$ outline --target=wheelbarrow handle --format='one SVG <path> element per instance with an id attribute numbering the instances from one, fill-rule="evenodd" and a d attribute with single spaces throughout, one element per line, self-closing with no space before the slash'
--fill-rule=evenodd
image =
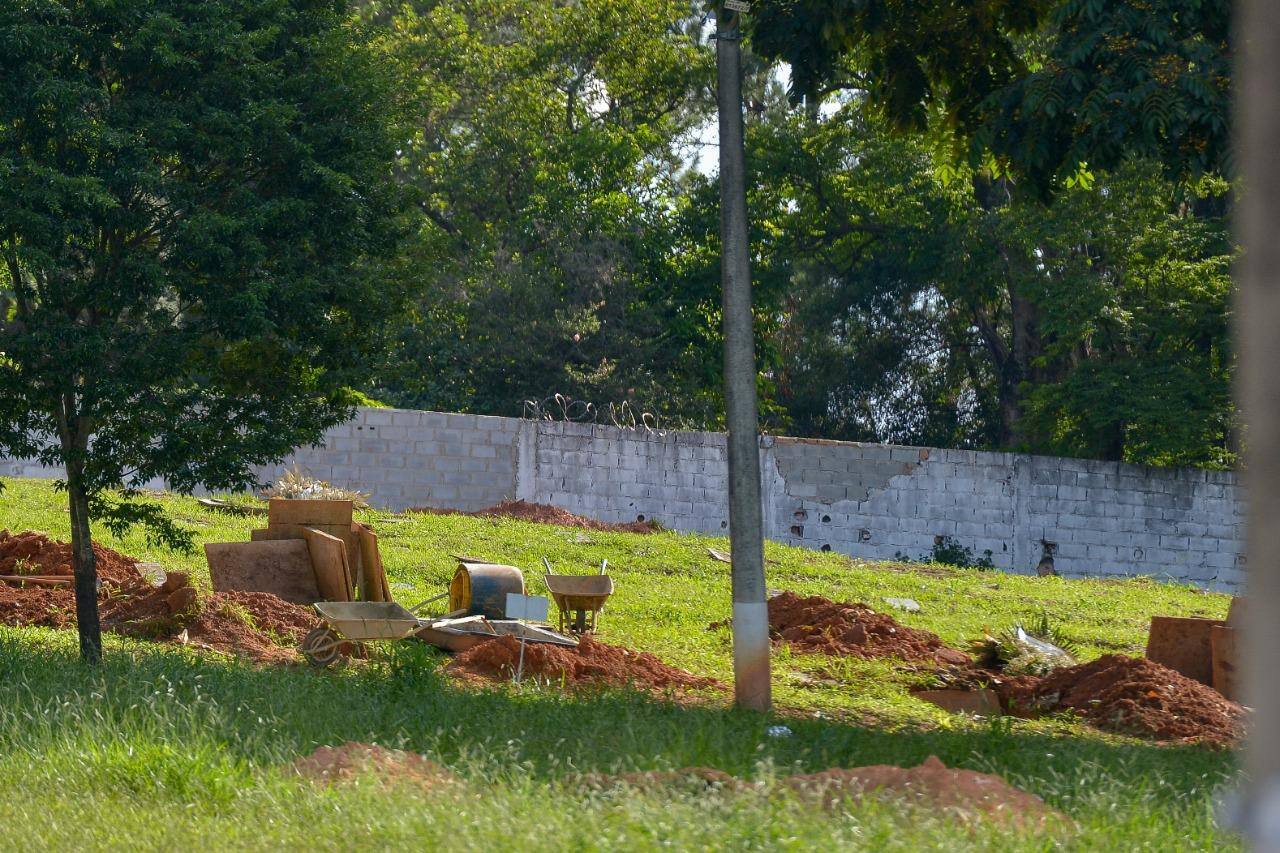
<path id="1" fill-rule="evenodd" d="M 446 591 L 425 600 L 414 606 L 407 608 L 411 613 L 415 613 L 428 605 L 444 599 L 449 596 L 449 592 Z"/>

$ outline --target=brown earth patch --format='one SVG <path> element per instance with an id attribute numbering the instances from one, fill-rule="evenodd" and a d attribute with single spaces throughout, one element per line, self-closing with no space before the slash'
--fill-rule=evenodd
<path id="1" fill-rule="evenodd" d="M 389 749 L 373 744 L 347 742 L 338 746 L 324 746 L 288 765 L 287 770 L 319 784 L 331 784 L 346 783 L 372 776 L 385 785 L 405 783 L 427 789 L 456 783 L 459 779 L 452 771 L 417 753 Z"/>
<path id="2" fill-rule="evenodd" d="M 260 663 L 284 663 L 297 661 L 296 643 L 318 621 L 311 610 L 262 592 L 230 592 L 199 596 L 182 573 L 173 573 L 163 586 L 153 586 L 137 571 L 135 559 L 95 544 L 102 583 L 99 592 L 99 615 L 104 630 L 136 638 L 189 645 L 247 658 Z M 0 582 L 0 624 L 68 629 L 75 626 L 74 592 L 68 587 L 11 586 Z M 70 574 L 70 546 L 35 533 L 9 534 L 0 534 L 0 553 L 18 567 L 39 566 L 25 573 Z"/>
<path id="3" fill-rule="evenodd" d="M 714 679 L 698 676 L 665 663 L 652 654 L 605 644 L 585 635 L 576 648 L 536 643 L 526 643 L 522 677 L 552 684 L 563 683 L 567 686 L 601 685 L 638 687 L 644 689 L 688 689 L 723 687 Z M 447 671 L 462 678 L 495 681 L 510 681 L 516 673 L 520 656 L 520 644 L 514 637 L 504 636 L 481 644 L 458 655 L 447 667 Z"/>
<path id="4" fill-rule="evenodd" d="M 6 530 L 0 530 L 0 575 L 48 575 L 73 576 L 71 544 L 53 540 L 41 533 L 29 531 L 12 534 Z M 97 576 L 105 583 L 121 584 L 140 577 L 136 569 L 137 560 L 95 543 L 93 548 L 97 561 Z"/>
<path id="5" fill-rule="evenodd" d="M 405 512 L 432 514 L 456 514 L 480 517 L 502 517 L 561 526 L 610 532 L 653 533 L 661 529 L 657 523 L 651 520 L 622 523 L 604 522 L 576 515 L 558 507 L 519 500 L 508 500 L 487 508 L 472 512 L 428 507 L 414 507 Z"/>
<path id="6" fill-rule="evenodd" d="M 1246 710 L 1211 688 L 1151 660 L 1120 655 L 1106 655 L 1091 662 L 1053 671 L 1041 680 L 1035 691 L 1035 705 L 1050 710 L 1072 709 L 1100 729 L 1168 742 L 1200 743 L 1225 748 L 1233 745 L 1243 736 Z"/>
<path id="7" fill-rule="evenodd" d="M 797 652 L 864 658 L 897 658 L 907 661 L 927 661 L 947 665 L 967 664 L 971 659 L 961 651 L 945 646 L 939 637 L 931 632 L 902 625 L 889 615 L 880 613 L 861 603 L 838 603 L 821 596 L 800 597 L 788 590 L 768 599 L 770 633 L 776 643 L 786 642 Z"/>
<path id="8" fill-rule="evenodd" d="M 1017 827 L 1039 827 L 1055 822 L 1070 823 L 1066 816 L 1051 808 L 1038 797 L 1014 787 L 998 776 L 969 770 L 948 768 L 934 755 L 917 767 L 908 769 L 890 765 L 876 765 L 847 769 L 831 769 L 816 773 L 788 777 L 781 782 L 803 799 L 829 807 L 837 807 L 845 799 L 872 796 L 909 802 L 932 811 L 942 811 L 963 819 L 979 816 Z"/>

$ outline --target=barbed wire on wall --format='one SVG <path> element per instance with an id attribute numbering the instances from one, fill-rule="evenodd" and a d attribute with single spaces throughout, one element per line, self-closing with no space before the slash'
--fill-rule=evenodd
<path id="1" fill-rule="evenodd" d="M 660 427 L 658 417 L 655 413 L 636 410 L 628 400 L 618 403 L 610 402 L 602 409 L 592 402 L 572 398 L 559 393 L 540 400 L 528 399 L 523 401 L 522 419 L 577 423 L 607 423 L 621 429 L 635 430 L 660 435 L 666 434 Z"/>

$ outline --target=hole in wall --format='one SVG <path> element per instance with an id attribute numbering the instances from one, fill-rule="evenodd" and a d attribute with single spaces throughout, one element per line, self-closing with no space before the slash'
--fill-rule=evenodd
<path id="1" fill-rule="evenodd" d="M 824 552 L 830 552 L 831 548 L 830 544 L 823 544 L 820 550 Z"/>
<path id="2" fill-rule="evenodd" d="M 860 542 L 864 542 L 865 543 L 870 541 L 872 537 L 871 530 L 864 528 L 860 530 L 858 536 Z"/>
<path id="3" fill-rule="evenodd" d="M 646 520 L 644 515 L 642 514 L 638 514 L 636 520 L 639 522 L 643 522 Z"/>
<path id="4" fill-rule="evenodd" d="M 803 525 L 791 525 L 790 531 L 794 536 L 798 537 L 802 537 L 804 529 Z"/>
<path id="5" fill-rule="evenodd" d="M 823 523 L 830 523 L 832 518 L 828 515 L 823 515 L 821 519 Z"/>
<path id="6" fill-rule="evenodd" d="M 722 529 L 726 529 L 728 526 L 728 522 L 723 520 L 719 523 Z"/>

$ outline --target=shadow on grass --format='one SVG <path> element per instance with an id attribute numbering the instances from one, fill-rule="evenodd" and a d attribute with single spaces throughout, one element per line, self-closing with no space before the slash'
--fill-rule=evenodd
<path id="1" fill-rule="evenodd" d="M 87 670 L 76 659 L 72 633 L 0 629 L 0 748 L 38 753 L 58 749 L 59 745 L 134 738 L 220 752 L 233 761 L 260 766 L 276 765 L 323 744 L 357 740 L 422 751 L 454 766 L 513 767 L 534 778 L 552 779 L 569 772 L 708 766 L 749 778 L 768 772 L 789 773 L 881 763 L 911 766 L 934 754 L 947 764 L 998 773 L 1063 808 L 1108 789 L 1144 788 L 1164 805 L 1215 789 L 1236 773 L 1232 755 L 1194 747 L 1165 747 L 1093 737 L 1064 737 L 1029 731 L 1009 719 L 928 731 L 863 728 L 825 720 L 786 720 L 792 735 L 770 738 L 766 729 L 778 719 L 721 706 L 684 706 L 625 691 L 567 695 L 554 688 L 476 690 L 457 687 L 439 673 L 442 657 L 421 646 L 399 644 L 370 666 L 318 673 L 301 668 L 261 669 L 200 657 L 182 650 L 142 643 L 113 643 L 101 668 Z"/>

